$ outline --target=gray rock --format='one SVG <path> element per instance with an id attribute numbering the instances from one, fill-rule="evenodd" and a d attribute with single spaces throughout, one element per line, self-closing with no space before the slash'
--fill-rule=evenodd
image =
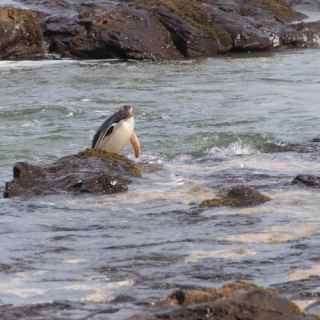
<path id="1" fill-rule="evenodd" d="M 309 175 L 298 175 L 297 178 L 296 176 L 292 182 L 292 184 L 301 184 L 309 187 L 320 188 L 320 178 L 319 176 Z"/>
<path id="2" fill-rule="evenodd" d="M 192 0 L 188 1 L 178 0 L 137 0 L 119 1 L 97 0 L 88 1 L 84 0 L 19 0 L 25 7 L 30 8 L 30 13 L 24 9 L 23 14 L 31 16 L 21 24 L 19 19 L 4 19 L 3 25 L 8 24 L 10 30 L 15 30 L 17 26 L 23 25 L 23 32 L 19 31 L 17 37 L 12 33 L 2 37 L 0 48 L 0 57 L 8 58 L 33 57 L 37 54 L 43 57 L 46 53 L 43 48 L 48 48 L 48 53 L 64 57 L 83 58 L 160 59 L 173 59 L 207 57 L 232 51 L 258 51 L 284 47 L 320 47 L 320 28 L 317 22 L 296 24 L 291 22 L 301 19 L 301 15 L 297 14 L 284 0 L 227 0 Z M 20 9 L 14 9 L 17 16 Z M 1 33 L 1 13 L 0 15 L 0 35 Z M 32 24 L 27 23 L 31 18 Z M 12 36 L 15 40 L 12 44 Z M 28 47 L 28 43 L 33 45 Z"/>
<path id="3" fill-rule="evenodd" d="M 140 169 L 126 157 L 88 149 L 80 153 L 62 158 L 50 165 L 44 167 L 31 165 L 26 163 L 17 163 L 13 169 L 13 180 L 5 184 L 4 197 L 15 197 L 19 196 L 24 198 L 28 197 L 60 193 L 67 193 L 78 194 L 82 193 L 109 194 L 127 191 L 130 178 L 141 175 Z"/>

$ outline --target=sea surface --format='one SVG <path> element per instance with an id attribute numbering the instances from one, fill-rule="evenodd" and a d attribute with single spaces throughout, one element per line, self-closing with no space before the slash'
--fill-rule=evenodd
<path id="1" fill-rule="evenodd" d="M 13 309 L 34 304 L 55 302 L 53 310 L 46 308 L 49 320 L 51 311 L 57 319 L 107 319 L 124 319 L 145 309 L 143 302 L 156 300 L 177 288 L 221 286 L 225 282 L 243 280 L 277 288 L 284 294 L 304 306 L 318 299 L 320 291 L 320 190 L 290 184 L 297 174 L 320 174 L 319 145 L 311 140 L 320 136 L 320 50 L 293 50 L 271 54 L 226 56 L 220 58 L 163 63 L 108 60 L 104 61 L 49 60 L 43 61 L 0 62 L 0 188 L 12 178 L 12 168 L 15 162 L 22 161 L 46 165 L 62 156 L 75 153 L 89 147 L 96 128 L 123 104 L 132 104 L 135 108 L 136 130 L 142 144 L 142 157 L 136 161 L 154 164 L 158 169 L 134 180 L 127 193 L 115 195 L 59 195 L 28 199 L 0 199 L 0 307 L 11 303 Z M 200 201 L 218 196 L 221 190 L 239 184 L 253 186 L 274 199 L 266 204 L 248 208 L 219 208 L 199 209 Z M 64 303 L 68 303 L 67 315 L 56 311 Z M 133 160 L 133 152 L 129 146 L 124 153 Z M 300 148 L 289 148 L 292 143 Z"/>

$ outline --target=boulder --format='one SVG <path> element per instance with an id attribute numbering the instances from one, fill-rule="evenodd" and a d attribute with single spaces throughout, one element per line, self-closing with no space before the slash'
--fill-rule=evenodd
<path id="1" fill-rule="evenodd" d="M 297 178 L 296 176 L 292 182 L 292 184 L 301 184 L 309 187 L 320 188 L 320 178 L 319 176 L 309 175 L 298 175 Z"/>
<path id="2" fill-rule="evenodd" d="M 0 8 L 0 58 L 25 58 L 44 57 L 47 49 L 48 53 L 65 57 L 89 59 L 109 58 L 167 60 L 172 59 L 208 57 L 232 51 L 254 51 L 269 50 L 279 47 L 320 47 L 320 28 L 318 22 L 306 23 L 290 23 L 301 18 L 288 4 L 286 0 L 227 0 L 145 0 L 109 1 L 97 0 L 93 1 L 51 0 L 19 0 L 28 10 L 9 8 Z"/>
<path id="3" fill-rule="evenodd" d="M 68 193 L 77 194 L 84 193 L 109 194 L 127 191 L 130 178 L 140 176 L 141 174 L 140 168 L 124 156 L 98 151 L 92 149 L 88 149 L 77 154 L 64 157 L 49 165 L 44 167 L 31 165 L 26 163 L 17 163 L 13 169 L 13 180 L 5 184 L 4 197 L 10 198 L 19 196 L 24 198 L 27 197 L 60 193 Z"/>
<path id="4" fill-rule="evenodd" d="M 320 48 L 320 21 L 317 22 L 304 23 L 302 22 L 297 24 L 293 24 L 285 29 L 280 35 L 281 41 L 283 46 L 295 48 Z"/>
<path id="5" fill-rule="evenodd" d="M 159 1 L 151 1 L 137 0 L 134 4 L 141 6 L 154 13 L 169 32 L 176 47 L 184 57 L 189 58 L 206 57 L 215 55 L 218 53 L 224 53 L 228 51 L 232 48 L 232 40 L 230 34 L 222 27 L 214 21 L 208 13 L 207 6 L 204 1 L 197 1 L 193 0 L 189 1 L 178 0 L 168 1 L 163 0 Z"/>
<path id="6" fill-rule="evenodd" d="M 44 34 L 49 44 L 49 50 L 62 56 L 97 59 L 102 58 L 145 59 L 177 59 L 182 57 L 172 40 L 170 34 L 153 13 L 142 8 L 131 7 L 125 4 L 118 5 L 100 6 L 99 5 L 83 6 L 79 9 L 79 14 L 75 17 L 70 18 L 63 15 L 52 16 L 46 19 L 44 26 Z"/>
<path id="7" fill-rule="evenodd" d="M 0 59 L 7 59 L 44 58 L 46 52 L 42 36 L 41 21 L 42 16 L 38 11 L 18 9 L 9 7 L 0 7 Z"/>
<path id="8" fill-rule="evenodd" d="M 240 282 L 236 283 L 228 284 L 219 289 L 213 288 L 193 290 L 177 290 L 163 300 L 156 304 L 156 309 L 153 315 L 138 315 L 130 318 L 130 320 L 159 320 L 163 319 L 170 320 L 193 320 L 197 319 L 216 320 L 304 320 L 314 320 L 319 319 L 315 316 L 308 316 L 301 312 L 298 307 L 287 299 L 281 296 L 273 289 L 265 289 L 249 283 Z M 164 311 L 160 310 L 164 307 L 168 308 Z"/>
<path id="9" fill-rule="evenodd" d="M 219 198 L 215 198 L 207 200 L 201 202 L 200 207 L 218 207 L 222 206 L 241 207 L 255 206 L 266 202 L 271 200 L 270 197 L 262 194 L 255 189 L 254 188 L 240 185 L 241 186 L 234 186 Z"/>

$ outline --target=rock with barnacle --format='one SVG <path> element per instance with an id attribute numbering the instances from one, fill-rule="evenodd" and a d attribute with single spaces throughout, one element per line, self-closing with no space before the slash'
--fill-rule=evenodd
<path id="1" fill-rule="evenodd" d="M 254 188 L 240 185 L 241 186 L 235 186 L 228 190 L 226 194 L 219 198 L 215 198 L 204 201 L 200 203 L 200 207 L 218 207 L 222 206 L 241 207 L 246 207 L 255 206 L 266 202 L 272 200 L 269 196 L 262 194 L 255 189 Z"/>
<path id="2" fill-rule="evenodd" d="M 109 194 L 127 191 L 132 177 L 136 177 L 141 175 L 141 170 L 136 164 L 124 156 L 91 149 L 88 149 L 77 154 L 64 157 L 47 166 L 37 166 L 26 163 L 17 163 L 13 169 L 13 180 L 5 184 L 4 197 L 28 197 L 60 193 L 67 193 L 78 194 L 82 193 Z"/>

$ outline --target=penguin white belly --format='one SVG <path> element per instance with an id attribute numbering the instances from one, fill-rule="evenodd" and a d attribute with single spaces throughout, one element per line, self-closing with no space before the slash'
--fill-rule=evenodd
<path id="1" fill-rule="evenodd" d="M 102 149 L 107 152 L 115 153 L 119 153 L 130 143 L 130 139 L 134 131 L 134 121 L 133 117 L 130 118 L 125 120 L 121 120 L 120 122 L 116 124 L 110 136 L 107 137 L 103 140 L 102 145 Z"/>

